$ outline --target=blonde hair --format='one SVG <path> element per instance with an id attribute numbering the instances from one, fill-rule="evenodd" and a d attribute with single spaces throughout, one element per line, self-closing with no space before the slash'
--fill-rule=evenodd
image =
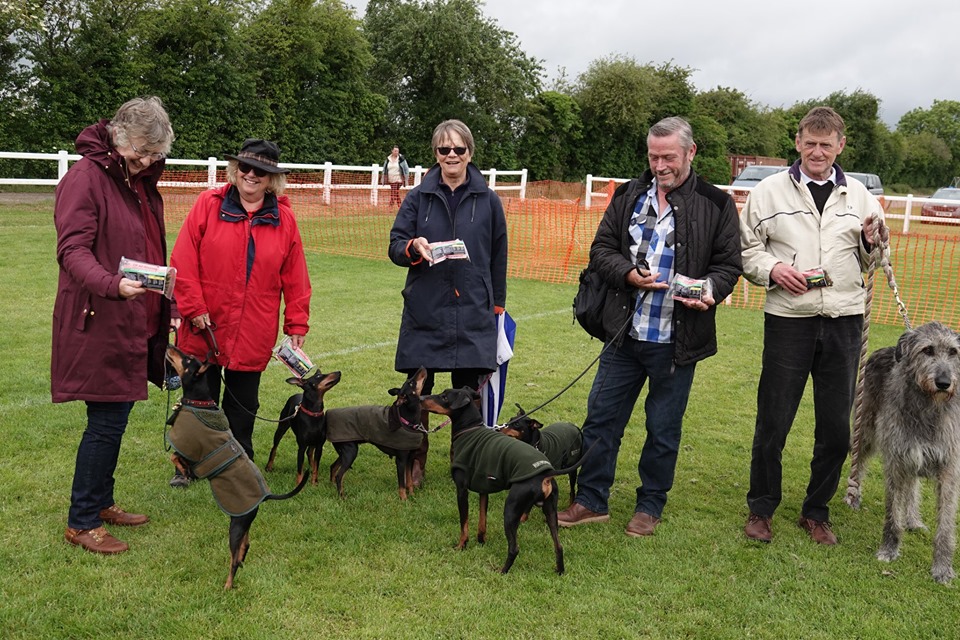
<path id="1" fill-rule="evenodd" d="M 270 179 L 266 191 L 277 195 L 278 196 L 282 195 L 286 185 L 286 174 L 280 173 L 274 173 L 266 172 Z M 236 186 L 239 160 L 229 159 L 226 170 L 227 180 L 230 184 Z"/>

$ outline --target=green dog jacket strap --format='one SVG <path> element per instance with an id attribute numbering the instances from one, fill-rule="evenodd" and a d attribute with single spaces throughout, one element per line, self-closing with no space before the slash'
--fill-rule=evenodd
<path id="1" fill-rule="evenodd" d="M 231 438 L 220 446 L 204 456 L 202 459 L 193 465 L 193 472 L 199 478 L 212 478 L 219 474 L 242 455 L 243 450 L 235 438 Z"/>

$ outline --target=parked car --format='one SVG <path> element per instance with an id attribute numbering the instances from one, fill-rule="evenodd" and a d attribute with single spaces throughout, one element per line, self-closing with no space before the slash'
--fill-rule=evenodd
<path id="1" fill-rule="evenodd" d="M 931 197 L 932 200 L 938 200 L 955 201 L 957 204 L 949 203 L 942 203 L 928 202 L 924 204 L 921 209 L 921 215 L 926 218 L 941 218 L 954 219 L 960 221 L 960 187 L 946 187 L 937 190 Z"/>
<path id="2" fill-rule="evenodd" d="M 744 169 L 730 185 L 734 187 L 754 187 L 763 179 L 774 174 L 790 168 L 785 166 L 751 165 Z"/>
<path id="3" fill-rule="evenodd" d="M 858 180 L 866 186 L 869 192 L 875 195 L 883 195 L 884 191 L 880 178 L 875 174 L 852 172 L 845 172 L 845 176 Z"/>

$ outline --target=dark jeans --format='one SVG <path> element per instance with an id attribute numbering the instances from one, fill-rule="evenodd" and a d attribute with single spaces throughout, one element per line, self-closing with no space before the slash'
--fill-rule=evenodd
<path id="1" fill-rule="evenodd" d="M 87 425 L 78 448 L 68 518 L 68 527 L 83 530 L 99 527 L 102 523 L 99 512 L 115 503 L 113 492 L 115 481 L 113 475 L 117 465 L 121 442 L 134 402 L 87 402 L 86 404 L 87 412 Z"/>
<path id="2" fill-rule="evenodd" d="M 660 518 L 673 482 L 682 429 L 682 422 L 694 376 L 696 365 L 675 366 L 673 362 L 674 345 L 643 342 L 626 338 L 620 348 L 612 347 L 601 356 L 596 375 L 588 398 L 587 415 L 583 428 L 583 450 L 589 453 L 579 474 L 576 502 L 597 513 L 607 514 L 610 490 L 615 478 L 617 457 L 623 435 L 643 386 L 649 379 L 649 388 L 645 402 L 646 436 L 638 467 L 641 484 L 637 489 L 636 510 Z"/>
<path id="3" fill-rule="evenodd" d="M 756 421 L 747 502 L 751 512 L 761 516 L 772 517 L 782 499 L 782 472 L 781 455 L 803 394 L 808 377 L 812 375 L 815 422 L 813 457 L 810 466 L 810 478 L 801 512 L 804 517 L 825 522 L 829 517 L 828 504 L 836 492 L 842 468 L 849 449 L 851 408 L 853 404 L 860 349 L 863 316 L 789 318 L 766 314 L 761 376 L 758 387 Z"/>
<path id="4" fill-rule="evenodd" d="M 224 373 L 225 387 L 221 406 L 228 420 L 231 431 L 250 459 L 254 459 L 252 439 L 256 414 L 259 408 L 259 387 L 262 371 L 237 371 L 213 366 L 207 376 L 211 389 L 211 394 L 214 399 L 220 399 L 221 369 Z"/>

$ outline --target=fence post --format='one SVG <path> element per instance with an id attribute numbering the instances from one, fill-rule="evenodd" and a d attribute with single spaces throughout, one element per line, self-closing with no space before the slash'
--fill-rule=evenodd
<path id="1" fill-rule="evenodd" d="M 912 209 L 914 194 L 907 194 L 907 198 L 905 206 L 904 218 L 903 227 L 903 233 L 908 234 L 909 232 L 910 220 Z"/>
<path id="2" fill-rule="evenodd" d="M 523 200 L 525 199 L 525 191 L 527 182 L 528 172 L 526 168 L 523 168 L 521 174 L 520 195 L 520 199 Z"/>
<path id="3" fill-rule="evenodd" d="M 370 202 L 375 207 L 378 203 L 378 199 L 379 191 L 378 187 L 379 183 L 379 174 L 381 168 L 379 164 L 372 164 L 371 179 L 371 189 Z"/>
<path id="4" fill-rule="evenodd" d="M 63 150 L 58 150 L 58 181 L 62 179 L 67 172 L 68 168 L 68 155 L 67 151 Z"/>
<path id="5" fill-rule="evenodd" d="M 217 158 L 212 156 L 207 157 L 207 187 L 213 189 L 216 185 L 216 177 L 217 165 L 216 167 Z"/>
<path id="6" fill-rule="evenodd" d="M 332 171 L 332 162 L 327 160 L 324 164 L 323 193 L 323 202 L 326 206 L 331 204 L 331 193 Z"/>
<path id="7" fill-rule="evenodd" d="M 585 207 L 588 210 L 591 206 L 592 190 L 593 178 L 592 174 L 587 174 L 586 179 Z"/>
<path id="8" fill-rule="evenodd" d="M 413 187 L 420 185 L 424 171 L 422 165 L 416 165 L 413 170 L 414 176 Z"/>
<path id="9" fill-rule="evenodd" d="M 489 171 L 489 188 L 495 191 L 496 187 L 496 169 L 492 167 Z"/>

